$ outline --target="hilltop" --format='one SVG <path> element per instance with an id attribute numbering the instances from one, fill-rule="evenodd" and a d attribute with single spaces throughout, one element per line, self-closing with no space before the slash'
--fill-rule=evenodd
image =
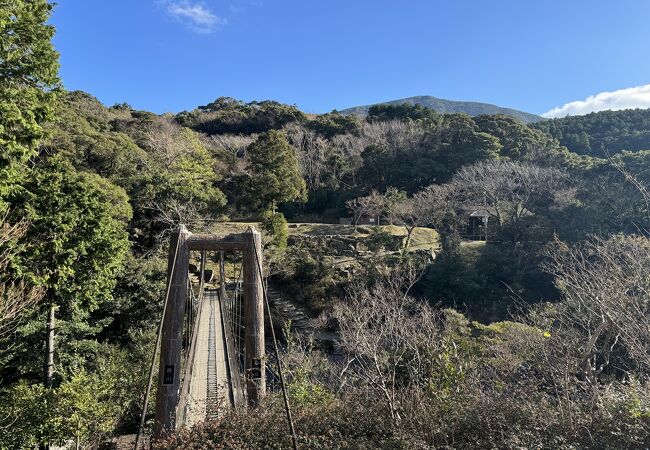
<path id="1" fill-rule="evenodd" d="M 377 103 L 383 105 L 398 105 L 403 104 L 420 105 L 424 107 L 432 109 L 440 113 L 465 113 L 471 116 L 488 115 L 507 115 L 516 118 L 525 123 L 532 123 L 542 121 L 542 117 L 537 115 L 513 109 L 486 103 L 466 101 L 459 101 L 443 99 L 431 96 L 417 96 L 385 102 Z M 370 107 L 375 105 L 365 105 L 348 108 L 340 111 L 342 114 L 353 115 L 366 116 Z"/>

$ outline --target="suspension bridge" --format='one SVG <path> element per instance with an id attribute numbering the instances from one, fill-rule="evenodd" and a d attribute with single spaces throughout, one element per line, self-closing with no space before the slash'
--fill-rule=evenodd
<path id="1" fill-rule="evenodd" d="M 223 236 L 193 234 L 182 225 L 171 237 L 168 263 L 166 296 L 156 344 L 156 351 L 152 357 L 149 384 L 146 391 L 140 429 L 136 442 L 136 450 L 140 441 L 156 366 L 158 375 L 153 433 L 154 441 L 175 430 L 218 417 L 235 408 L 257 405 L 266 395 L 266 374 L 267 368 L 265 350 L 264 309 L 270 310 L 263 284 L 261 241 L 260 233 L 251 228 L 248 232 Z M 294 434 L 280 363 L 277 359 L 280 382 L 284 395 L 288 421 L 292 438 Z M 272 325 L 271 333 L 277 358 L 277 343 Z"/>

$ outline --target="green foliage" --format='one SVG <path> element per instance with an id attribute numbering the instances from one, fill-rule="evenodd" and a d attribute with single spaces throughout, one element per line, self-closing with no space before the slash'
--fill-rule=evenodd
<path id="1" fill-rule="evenodd" d="M 55 411 L 50 407 L 54 402 L 54 392 L 46 390 L 41 384 L 31 385 L 23 381 L 14 385 L 9 389 L 0 390 L 0 418 L 0 448 L 4 449 L 17 448 L 33 448 L 56 434 L 55 430 L 50 429 L 52 421 L 56 420 Z"/>
<path id="2" fill-rule="evenodd" d="M 114 394 L 113 389 L 115 385 L 111 380 L 100 379 L 99 374 L 93 376 L 83 372 L 78 372 L 69 380 L 63 383 L 55 392 L 55 404 L 56 418 L 60 420 L 60 442 L 66 438 L 74 437 L 75 441 L 80 442 L 85 441 L 93 435 L 108 433 L 114 428 L 117 414 L 116 405 L 110 401 Z"/>
<path id="3" fill-rule="evenodd" d="M 271 237 L 270 244 L 277 249 L 285 249 L 287 245 L 288 233 L 288 224 L 283 214 L 269 210 L 262 212 L 261 223 L 261 227 L 264 232 Z"/>
<path id="4" fill-rule="evenodd" d="M 291 381 L 287 383 L 287 391 L 291 404 L 298 407 L 310 405 L 325 405 L 335 400 L 335 396 L 321 384 L 312 381 L 305 370 L 300 368 L 293 372 Z"/>
<path id="5" fill-rule="evenodd" d="M 337 135 L 353 134 L 355 135 L 359 133 L 361 125 L 361 121 L 357 116 L 347 115 L 343 115 L 335 111 L 317 116 L 306 123 L 306 127 L 313 130 L 329 139 Z"/>
<path id="6" fill-rule="evenodd" d="M 50 41 L 54 33 L 54 28 L 47 23 L 53 5 L 45 0 L 15 0 L 0 2 L 0 211 L 6 209 L 9 195 L 17 189 L 17 183 L 24 168 L 23 164 L 32 156 L 43 134 L 43 123 L 51 117 L 52 108 L 56 97 L 55 92 L 59 85 L 58 70 L 58 56 Z"/>
<path id="7" fill-rule="evenodd" d="M 601 158 L 606 156 L 605 151 L 612 155 L 616 154 L 624 150 L 635 151 L 650 149 L 650 109 L 629 109 L 618 111 L 603 111 L 588 114 L 548 120 L 537 123 L 531 126 L 547 133 L 558 140 L 571 151 L 581 155 L 593 155 Z"/>
<path id="8" fill-rule="evenodd" d="M 114 129 L 115 120 L 130 113 L 117 114 L 106 108 L 96 99 L 90 95 L 80 91 L 74 91 L 61 96 L 54 120 L 48 126 L 49 136 L 45 144 L 66 157 L 78 169 L 94 172 L 114 182 L 128 191 L 132 192 L 139 174 L 146 165 L 147 153 L 135 143 L 129 135 Z"/>
<path id="9" fill-rule="evenodd" d="M 80 372 L 56 389 L 46 390 L 40 385 L 31 385 L 20 383 L 2 393 L 5 398 L 1 413 L 9 415 L 15 422 L 9 430 L 0 426 L 0 440 L 4 448 L 32 448 L 42 443 L 49 442 L 53 444 L 63 445 L 67 440 L 78 440 L 83 443 L 93 435 L 100 435 L 111 430 L 115 423 L 115 406 L 107 401 L 111 395 L 107 388 L 113 387 L 99 380 L 97 376 L 92 376 L 84 372 Z"/>
<path id="10" fill-rule="evenodd" d="M 437 164 L 432 181 L 441 182 L 447 179 L 461 167 L 480 161 L 498 158 L 502 147 L 498 138 L 480 130 L 474 121 L 466 115 L 462 114 L 445 115 L 442 124 L 429 132 L 428 141 L 437 146 Z"/>
<path id="11" fill-rule="evenodd" d="M 619 169 L 623 170 L 647 187 L 650 178 L 650 151 L 629 152 L 624 151 L 611 158 L 618 168 L 603 160 L 596 160 L 589 167 L 579 171 L 575 181 L 577 204 L 567 210 L 561 219 L 559 229 L 563 240 L 576 241 L 584 238 L 591 233 L 606 235 L 619 232 L 632 233 L 650 229 L 650 212 L 645 198 L 632 180 L 627 178 Z"/>
<path id="12" fill-rule="evenodd" d="M 541 270 L 541 265 L 544 259 L 541 249 L 535 245 L 527 244 L 511 245 L 476 242 L 462 245 L 459 253 L 450 257 L 439 257 L 427 269 L 417 287 L 418 292 L 435 304 L 460 310 L 473 319 L 485 323 L 502 320 L 509 316 L 513 307 L 520 302 L 536 303 L 545 300 L 557 299 L 559 295 L 552 282 L 552 278 Z"/>
<path id="13" fill-rule="evenodd" d="M 402 247 L 401 238 L 397 238 L 387 231 L 379 228 L 372 228 L 370 234 L 363 242 L 370 251 L 377 253 L 383 251 L 394 251 L 398 250 Z"/>
<path id="14" fill-rule="evenodd" d="M 527 126 L 511 117 L 502 115 L 492 115 L 488 116 L 477 116 L 474 120 L 479 130 L 492 136 L 496 137 L 501 145 L 500 156 L 518 160 L 525 159 L 536 159 L 540 157 L 548 159 L 554 154 L 562 154 L 562 151 L 558 144 L 550 137 L 537 129 Z"/>
<path id="15" fill-rule="evenodd" d="M 471 116 L 490 115 L 507 115 L 515 118 L 524 123 L 538 122 L 544 119 L 540 116 L 508 108 L 501 107 L 491 104 L 475 102 L 459 101 L 448 100 L 429 96 L 416 96 L 392 101 L 381 104 L 390 106 L 413 105 L 421 106 L 432 110 L 438 113 L 443 114 L 463 113 Z M 363 116 L 367 115 L 371 106 L 361 106 L 359 107 L 354 107 L 343 110 L 342 113 Z"/>
<path id="16" fill-rule="evenodd" d="M 143 364 L 143 361 L 149 361 L 154 349 L 156 338 L 156 331 L 154 327 L 144 330 L 130 329 L 127 336 L 114 344 L 103 343 L 99 349 L 94 364 L 88 366 L 88 370 L 91 375 L 96 377 L 105 385 L 107 396 L 99 399 L 112 404 L 115 421 L 112 431 L 116 430 L 122 433 L 134 433 L 137 429 L 143 404 L 143 397 L 148 381 L 148 364 Z M 148 414 L 152 414 L 156 403 L 150 401 Z M 155 396 L 155 387 L 151 394 Z"/>
<path id="17" fill-rule="evenodd" d="M 281 271 L 274 278 L 274 283 L 282 287 L 282 292 L 313 310 L 319 310 L 331 306 L 331 302 L 340 294 L 339 287 L 334 281 L 335 271 L 331 264 L 332 260 L 327 254 L 325 249 L 310 249 L 295 245 L 289 245 L 279 264 Z"/>
<path id="18" fill-rule="evenodd" d="M 403 120 L 419 120 L 435 122 L 439 122 L 440 116 L 435 110 L 416 104 L 403 103 L 398 105 L 380 104 L 371 106 L 368 111 L 367 120 L 372 121 Z"/>
<path id="19" fill-rule="evenodd" d="M 102 329 L 104 322 L 91 320 L 91 314 L 104 304 L 112 301 L 116 280 L 129 249 L 126 225 L 132 213 L 125 192 L 97 175 L 76 171 L 63 157 L 55 156 L 38 162 L 25 186 L 25 193 L 16 203 L 18 212 L 32 222 L 28 232 L 19 243 L 20 251 L 13 262 L 13 268 L 20 275 L 29 278 L 46 289 L 46 304 L 58 306 L 60 348 L 58 354 L 64 369 L 72 371 L 83 365 L 94 344 L 91 338 Z M 37 313 L 21 330 L 21 338 L 14 363 L 26 370 L 38 370 L 40 362 L 32 356 L 33 348 L 39 348 L 43 338 L 44 317 Z"/>
<path id="20" fill-rule="evenodd" d="M 403 202 L 407 200 L 407 193 L 393 187 L 389 187 L 384 194 L 384 207 L 382 213 L 382 215 L 386 217 L 390 220 L 392 220 L 393 213 L 398 205 Z"/>
<path id="21" fill-rule="evenodd" d="M 295 149 L 289 145 L 284 133 L 276 131 L 271 131 L 261 135 L 247 150 L 250 161 L 249 169 L 250 175 L 246 176 L 242 181 L 245 191 L 245 197 L 253 207 L 264 210 L 272 209 L 276 204 L 285 202 L 306 200 L 306 188 L 305 183 L 300 173 Z"/>
<path id="22" fill-rule="evenodd" d="M 47 159 L 33 170 L 33 177 L 25 186 L 27 192 L 20 205 L 32 225 L 25 239 L 20 266 L 23 271 L 28 271 L 41 283 L 47 286 L 49 299 L 56 304 L 76 304 L 71 308 L 79 311 L 87 309 L 93 311 L 101 302 L 111 298 L 111 292 L 115 284 L 115 277 L 128 250 L 128 237 L 124 227 L 132 215 L 126 192 L 96 175 L 77 171 L 65 160 L 56 156 Z"/>
<path id="23" fill-rule="evenodd" d="M 132 342 L 133 336 L 154 329 L 156 321 L 151 318 L 158 318 L 162 309 L 162 302 L 165 289 L 167 262 L 166 258 L 151 255 L 147 257 L 128 255 L 124 261 L 122 269 L 117 277 L 116 285 L 113 291 L 113 301 L 102 304 L 97 311 L 93 313 L 93 319 L 106 324 L 101 336 L 109 338 L 113 342 L 122 345 L 128 345 Z"/>
<path id="24" fill-rule="evenodd" d="M 469 116 L 462 114 L 443 115 L 441 120 L 424 127 L 423 137 L 417 141 L 410 141 L 408 145 L 369 145 L 361 154 L 362 164 L 355 179 L 365 192 L 374 189 L 384 191 L 391 187 L 411 193 L 416 192 L 433 183 L 441 183 L 449 180 L 456 171 L 466 165 L 480 161 L 498 158 L 502 146 L 497 138 L 480 130 Z M 411 123 L 411 127 L 419 126 Z M 409 133 L 408 128 L 403 133 Z"/>
<path id="25" fill-rule="evenodd" d="M 183 222 L 191 226 L 196 220 L 216 216 L 221 211 L 227 200 L 217 185 L 222 176 L 215 169 L 214 159 L 204 140 L 192 130 L 178 126 L 168 118 L 125 108 L 106 108 L 92 96 L 79 91 L 65 94 L 57 113 L 57 121 L 51 125 L 51 138 L 47 141 L 48 146 L 56 149 L 79 169 L 94 172 L 126 190 L 134 212 L 130 226 L 132 237 L 137 243 L 140 250 L 148 249 L 165 230 Z"/>
<path id="26" fill-rule="evenodd" d="M 22 381 L 0 390 L 0 448 L 31 448 L 45 442 L 61 445 L 71 440 L 79 440 L 82 445 L 95 446 L 118 427 L 132 433 L 138 420 L 141 406 L 141 395 L 147 380 L 146 366 L 141 362 L 151 354 L 154 335 L 141 335 L 133 338 L 134 344 L 121 349 L 108 345 L 100 347 L 94 364 L 89 366 L 88 371 L 81 369 L 53 389 L 46 389 L 40 384 L 32 384 Z"/>
<path id="27" fill-rule="evenodd" d="M 294 106 L 285 105 L 274 101 L 266 101 L 245 103 L 228 97 L 221 97 L 216 100 L 191 112 L 184 112 L 175 117 L 177 121 L 183 125 L 201 132 L 209 134 L 220 134 L 225 133 L 240 134 L 263 133 L 272 130 L 278 130 L 288 123 L 306 121 L 306 116 Z"/>

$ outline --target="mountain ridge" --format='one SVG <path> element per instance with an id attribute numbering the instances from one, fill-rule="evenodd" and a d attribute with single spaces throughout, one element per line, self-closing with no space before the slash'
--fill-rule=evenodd
<path id="1" fill-rule="evenodd" d="M 376 105 L 396 105 L 403 104 L 420 105 L 434 110 L 441 113 L 466 113 L 471 116 L 476 116 L 486 114 L 494 115 L 497 114 L 502 114 L 514 117 L 525 123 L 530 123 L 539 122 L 546 119 L 542 117 L 531 113 L 487 103 L 468 101 L 463 101 L 449 100 L 431 96 L 414 96 L 385 102 L 381 102 L 369 105 L 351 107 L 338 111 L 342 114 L 351 115 L 367 116 L 369 108 Z"/>

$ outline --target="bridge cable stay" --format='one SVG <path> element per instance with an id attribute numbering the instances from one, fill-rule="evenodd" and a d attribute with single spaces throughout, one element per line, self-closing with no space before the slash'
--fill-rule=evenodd
<path id="1" fill-rule="evenodd" d="M 137 434 L 134 446 L 134 450 L 138 450 L 144 427 L 149 398 L 153 382 L 154 372 L 161 343 L 164 319 L 169 300 L 170 292 L 177 259 L 180 241 L 178 239 L 176 242 L 171 270 L 168 275 L 165 298 L 161 317 L 159 323 L 155 348 L 152 357 L 149 372 L 148 382 L 143 403 L 143 407 Z"/>
<path id="2" fill-rule="evenodd" d="M 224 251 L 219 251 L 219 271 L 220 283 L 218 293 L 224 347 L 225 367 L 227 374 L 229 399 L 233 407 L 238 407 L 244 404 L 245 398 L 242 375 L 245 371 L 245 365 L 246 351 L 244 335 L 245 330 L 242 297 L 241 293 L 242 273 L 241 261 L 237 262 L 236 254 L 232 254 L 231 263 L 233 280 L 231 296 L 228 292 L 228 280 L 226 270 L 226 260 Z"/>
<path id="3" fill-rule="evenodd" d="M 278 368 L 278 373 L 282 391 L 286 414 L 292 441 L 293 449 L 298 450 L 297 439 L 293 421 L 287 392 L 283 372 L 276 335 L 272 318 L 270 306 L 268 298 L 268 280 L 263 275 L 260 257 L 255 249 L 255 260 L 260 279 L 263 280 L 263 293 L 264 301 L 269 319 L 271 332 L 273 341 L 274 351 Z M 253 235 L 253 229 L 249 227 L 249 232 Z"/>
<path id="4" fill-rule="evenodd" d="M 238 336 L 231 318 L 233 309 L 231 304 L 231 300 L 227 293 L 226 284 L 226 274 L 225 255 L 224 251 L 219 251 L 219 274 L 220 284 L 218 293 L 219 295 L 219 304 L 221 316 L 221 322 L 223 334 L 226 369 L 228 376 L 230 389 L 228 390 L 231 404 L 236 408 L 244 403 L 244 392 L 241 375 L 243 372 L 242 360 L 236 348 L 240 345 L 235 340 Z M 239 285 L 240 270 L 239 275 L 235 275 L 235 286 Z M 236 274 L 235 266 L 233 262 L 233 273 Z"/>

